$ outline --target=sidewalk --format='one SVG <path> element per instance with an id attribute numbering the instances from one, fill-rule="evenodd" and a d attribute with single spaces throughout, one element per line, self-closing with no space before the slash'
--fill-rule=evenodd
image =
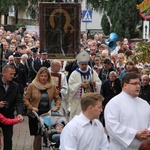
<path id="1" fill-rule="evenodd" d="M 16 125 L 14 125 L 13 141 L 13 149 L 11 150 L 33 150 L 33 136 L 30 136 L 28 124 L 28 117 L 26 116 L 24 116 L 24 120 L 23 122 Z"/>
<path id="2" fill-rule="evenodd" d="M 21 123 L 14 125 L 13 136 L 13 146 L 12 150 L 33 150 L 33 136 L 30 136 L 28 124 L 28 117 L 26 116 L 24 116 L 24 121 Z M 1 150 L 2 148 L 0 149 Z"/>
<path id="3" fill-rule="evenodd" d="M 12 137 L 13 145 L 12 150 L 33 150 L 33 141 L 34 137 L 32 136 L 30 136 L 28 124 L 28 117 L 26 116 L 24 116 L 24 121 L 21 123 L 14 125 L 13 134 L 13 139 Z M 50 150 L 50 148 L 47 148 L 45 147 L 41 150 Z M 2 150 L 2 148 L 0 148 L 0 150 Z M 3 148 L 3 145 L 2 146 Z"/>

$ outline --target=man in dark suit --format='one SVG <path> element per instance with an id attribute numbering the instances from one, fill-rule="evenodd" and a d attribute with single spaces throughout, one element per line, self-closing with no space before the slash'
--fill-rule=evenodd
<path id="1" fill-rule="evenodd" d="M 2 75 L 0 75 L 0 113 L 4 115 L 5 117 L 10 118 L 14 118 L 14 112 L 16 109 L 17 117 L 21 119 L 20 121 L 23 121 L 23 117 L 22 115 L 23 109 L 23 105 L 22 96 L 21 96 L 18 84 L 13 81 L 13 77 L 15 73 L 15 69 L 13 65 L 5 65 L 2 70 Z M 2 128 L 4 139 L 3 137 L 4 145 L 4 146 L 3 150 L 12 150 L 12 143 L 13 129 L 13 125 L 5 125 L 0 123 L 0 127 Z"/>
<path id="2" fill-rule="evenodd" d="M 3 51 L 5 55 L 4 56 L 5 59 L 8 59 L 9 56 L 13 54 L 13 50 L 12 52 L 9 48 L 9 44 L 7 41 L 2 43 L 3 45 Z"/>
<path id="3" fill-rule="evenodd" d="M 21 58 L 21 53 L 17 52 L 14 52 L 13 54 L 14 58 L 14 62 L 10 63 L 11 66 L 12 64 L 15 68 L 15 72 L 13 80 L 14 81 L 18 83 L 18 77 L 19 69 L 19 65 Z"/>
<path id="4" fill-rule="evenodd" d="M 32 61 L 35 61 L 33 60 L 37 59 L 38 48 L 35 47 L 33 48 L 26 50 L 30 52 L 27 53 L 30 53 L 26 55 L 28 55 L 28 59 L 25 61 L 25 65 L 27 73 L 28 76 L 29 72 L 29 71 L 31 67 Z"/>
<path id="5" fill-rule="evenodd" d="M 49 68 L 50 67 L 50 63 L 47 59 L 47 54 L 48 54 L 46 49 L 42 50 L 40 52 L 40 58 L 38 58 L 33 61 L 32 60 L 31 66 L 29 70 L 28 79 L 28 83 L 31 83 L 32 81 L 35 77 L 39 69 L 44 66 L 45 67 Z"/>
<path id="6" fill-rule="evenodd" d="M 18 75 L 18 82 L 22 96 L 23 96 L 24 92 L 24 88 L 26 87 L 27 77 L 27 70 L 25 64 L 26 59 L 27 61 L 28 55 L 27 54 L 23 54 L 21 57 L 21 60 L 18 66 L 19 70 Z"/>

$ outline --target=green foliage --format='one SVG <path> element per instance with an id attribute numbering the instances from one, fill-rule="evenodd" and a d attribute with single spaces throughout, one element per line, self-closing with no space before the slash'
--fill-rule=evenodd
<path id="1" fill-rule="evenodd" d="M 31 17 L 31 18 L 36 19 L 38 18 L 38 0 L 29 0 L 29 4 L 26 11 L 28 11 L 28 12 Z M 52 2 L 55 0 L 40 0 L 40 2 Z"/>
<path id="2" fill-rule="evenodd" d="M 19 19 L 18 23 L 16 24 L 16 28 L 23 27 L 25 27 L 27 25 L 38 25 L 38 21 L 30 21 L 22 19 Z"/>
<path id="3" fill-rule="evenodd" d="M 127 26 L 125 29 L 125 37 L 129 39 L 130 39 L 130 37 L 129 28 Z"/>
<path id="4" fill-rule="evenodd" d="M 107 16 L 109 17 L 110 21 L 110 25 L 107 23 L 109 23 L 105 16 L 103 16 L 102 21 L 102 27 L 104 31 L 104 33 L 111 32 L 109 33 L 113 32 L 117 33 L 119 37 L 123 37 L 132 38 L 137 37 L 137 35 L 140 35 L 136 32 L 141 32 L 141 31 L 136 29 L 136 27 L 140 20 L 142 20 L 142 18 L 140 15 L 139 10 L 137 10 L 136 5 L 141 3 L 144 0 L 87 0 L 87 3 L 91 9 L 93 9 L 97 11 L 103 11 L 103 10 L 107 12 Z M 37 19 L 38 11 L 38 0 L 0 0 L 0 14 L 7 14 L 10 6 L 13 5 L 15 5 L 16 10 L 17 9 L 23 8 L 27 10 L 32 18 L 35 19 Z M 40 2 L 55 2 L 58 0 L 40 0 Z M 74 2 L 78 2 L 78 0 L 74 0 Z M 111 24 L 111 28 L 110 26 Z"/>
<path id="5" fill-rule="evenodd" d="M 91 8 L 92 8 L 97 11 L 101 11 L 101 10 L 106 8 L 107 4 L 107 1 L 105 0 L 87 0 L 87 4 L 90 4 Z"/>
<path id="6" fill-rule="evenodd" d="M 25 21 L 21 20 L 20 19 L 16 25 L 16 28 L 22 27 L 26 27 L 24 26 L 27 25 L 27 23 Z"/>
<path id="7" fill-rule="evenodd" d="M 11 6 L 11 2 L 4 0 L 0 0 L 0 14 L 7 14 L 10 6 Z"/>
<path id="8" fill-rule="evenodd" d="M 11 1 L 11 4 L 14 5 L 19 8 L 19 7 L 24 8 L 26 8 L 24 7 L 28 5 L 28 0 L 8 0 Z"/>
<path id="9" fill-rule="evenodd" d="M 136 45 L 138 46 L 135 50 L 135 54 L 136 55 L 132 56 L 133 61 L 134 60 L 138 59 L 140 63 L 141 62 L 149 62 L 150 64 L 150 42 L 149 42 L 144 41 L 140 42 Z"/>
<path id="10" fill-rule="evenodd" d="M 138 9 L 137 11 L 136 5 L 140 3 L 143 0 L 131 0 L 133 1 L 125 0 L 108 0 L 107 7 L 106 12 L 107 10 L 107 14 L 110 18 L 110 21 L 112 25 L 111 27 L 111 31 L 115 32 L 121 37 L 134 38 L 134 33 L 136 29 L 136 27 L 140 20 L 142 19 L 140 15 Z"/>
<path id="11" fill-rule="evenodd" d="M 111 28 L 111 30 L 110 30 L 111 32 L 116 32 L 119 37 L 122 37 L 122 34 L 124 33 L 124 30 L 122 30 L 123 28 L 122 24 L 120 23 L 120 21 L 118 20 L 116 21 L 116 23 L 113 24 Z M 116 31 L 117 31 L 117 32 Z"/>
<path id="12" fill-rule="evenodd" d="M 8 14 L 10 6 L 14 5 L 16 9 L 21 8 L 26 8 L 24 7 L 28 5 L 28 0 L 0 0 L 0 14 Z"/>
<path id="13" fill-rule="evenodd" d="M 150 14 L 150 1 L 146 0 L 143 0 L 143 2 L 141 4 L 137 5 L 137 10 L 138 8 L 141 12 L 142 13 L 146 14 L 145 15 L 145 16 L 149 16 Z"/>
<path id="14" fill-rule="evenodd" d="M 110 33 L 110 25 L 107 17 L 106 14 L 104 14 L 101 21 L 101 24 L 104 34 L 107 35 Z"/>

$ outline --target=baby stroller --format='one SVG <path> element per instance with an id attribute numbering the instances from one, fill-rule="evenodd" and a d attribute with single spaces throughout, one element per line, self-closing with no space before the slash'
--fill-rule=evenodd
<path id="1" fill-rule="evenodd" d="M 56 130 L 55 127 L 57 124 L 63 124 L 61 125 L 65 126 L 67 122 L 65 118 L 66 117 L 64 117 L 58 112 L 51 112 L 51 117 L 50 116 L 51 121 L 51 125 L 49 126 L 45 123 L 44 122 L 44 117 L 49 115 L 50 113 L 45 113 L 39 116 L 35 111 L 32 111 L 35 116 L 37 119 L 39 124 L 38 125 L 38 134 L 40 134 L 42 138 L 42 150 L 58 150 L 60 141 L 60 138 L 61 130 Z"/>

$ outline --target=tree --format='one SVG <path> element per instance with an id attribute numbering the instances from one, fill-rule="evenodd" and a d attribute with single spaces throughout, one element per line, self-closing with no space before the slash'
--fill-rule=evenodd
<path id="1" fill-rule="evenodd" d="M 143 42 L 139 42 L 137 45 L 137 48 L 135 50 L 135 55 L 133 56 L 132 57 L 133 60 L 137 60 L 137 58 L 139 62 L 146 62 L 150 63 L 150 42 L 142 41 Z"/>
<path id="2" fill-rule="evenodd" d="M 110 31 L 111 32 L 118 31 L 116 32 L 117 34 L 118 35 L 123 35 L 124 33 L 123 26 L 118 19 L 115 24 L 114 29 L 112 27 Z"/>
<path id="3" fill-rule="evenodd" d="M 1 15 L 8 14 L 9 8 L 12 4 L 11 5 L 11 1 L 1 0 L 0 1 L 0 13 Z"/>
<path id="4" fill-rule="evenodd" d="M 101 24 L 104 34 L 107 35 L 110 33 L 110 25 L 106 14 L 104 14 L 101 21 Z"/>
<path id="5" fill-rule="evenodd" d="M 110 27 L 110 32 L 115 32 L 117 33 L 119 37 L 134 38 L 136 34 L 134 33 L 138 30 L 136 28 L 139 23 L 142 19 L 140 15 L 140 13 L 136 6 L 142 2 L 144 0 L 87 0 L 87 3 L 90 4 L 90 7 L 97 11 L 101 11 L 104 10 L 104 12 L 107 12 L 107 16 L 108 16 L 110 20 L 110 24 L 111 28 Z M 102 29 L 105 30 L 105 28 L 103 25 Z"/>
<path id="6" fill-rule="evenodd" d="M 143 2 L 138 5 L 137 4 L 137 9 L 139 9 L 141 14 L 144 14 L 144 16 L 148 16 L 150 15 L 150 1 L 148 0 L 143 0 Z M 145 18 L 147 17 L 143 17 Z"/>
<path id="7" fill-rule="evenodd" d="M 115 32 L 117 33 L 119 37 L 133 38 L 135 30 L 136 30 L 137 25 L 142 18 L 141 17 L 139 12 L 136 7 L 137 4 L 141 3 L 142 0 L 131 0 L 133 1 L 125 0 L 108 0 L 107 7 L 106 12 L 107 10 L 107 14 L 110 18 L 110 21 L 112 25 L 111 28 L 111 32 Z"/>
<path id="8" fill-rule="evenodd" d="M 8 1 L 2 0 L 0 0 L 0 15 L 4 15 L 5 16 L 4 21 L 5 24 L 7 24 L 7 19 L 9 8 L 11 5 L 12 4 Z"/>
<path id="9" fill-rule="evenodd" d="M 142 20 L 139 10 L 135 7 L 139 4 L 144 0 L 86 0 L 89 7 L 92 9 L 97 10 L 95 11 L 107 12 L 107 16 L 108 16 L 110 20 L 110 25 L 108 26 L 111 26 L 110 31 L 111 32 L 115 32 L 117 33 L 119 37 L 123 37 L 132 38 L 138 34 L 135 34 L 136 28 L 140 20 Z M 22 6 L 28 6 L 27 9 L 27 10 L 32 18 L 37 18 L 38 16 L 38 0 L 11 0 L 7 1 L 5 0 L 1 0 L 0 3 L 0 14 L 7 14 L 8 12 L 8 10 L 11 5 L 15 5 L 16 10 L 20 8 Z M 39 2 L 53 2 L 60 1 L 62 0 L 42 0 Z M 104 25 L 103 28 L 104 31 L 106 27 Z M 74 2 L 78 2 L 78 0 L 74 0 Z"/>
<path id="10" fill-rule="evenodd" d="M 0 15 L 5 15 L 6 18 L 4 19 L 7 20 L 8 13 L 11 6 L 14 5 L 16 13 L 16 22 L 17 24 L 18 16 L 18 9 L 21 9 L 26 8 L 24 7 L 28 5 L 28 0 L 8 0 L 10 1 L 6 0 L 0 0 Z M 5 24 L 7 24 L 7 21 L 5 21 Z"/>
<path id="11" fill-rule="evenodd" d="M 24 11 L 26 7 L 24 7 L 28 5 L 28 0 L 12 0 L 12 5 L 16 6 L 15 7 L 15 9 L 16 13 L 15 11 L 16 15 L 15 13 L 16 17 L 15 15 L 16 21 L 16 25 L 18 22 L 18 10 L 20 9 L 24 9 Z"/>
<path id="12" fill-rule="evenodd" d="M 92 8 L 96 11 L 100 11 L 106 8 L 107 4 L 107 0 L 87 0 L 87 4 L 90 4 L 91 8 Z"/>
<path id="13" fill-rule="evenodd" d="M 28 0 L 28 7 L 27 7 L 27 10 L 30 16 L 31 16 L 31 18 L 36 19 L 38 18 L 38 0 Z M 54 0 L 40 0 L 40 2 L 54 2 Z M 61 0 L 58 0 L 60 2 Z M 57 0 L 56 0 L 57 1 Z"/>

